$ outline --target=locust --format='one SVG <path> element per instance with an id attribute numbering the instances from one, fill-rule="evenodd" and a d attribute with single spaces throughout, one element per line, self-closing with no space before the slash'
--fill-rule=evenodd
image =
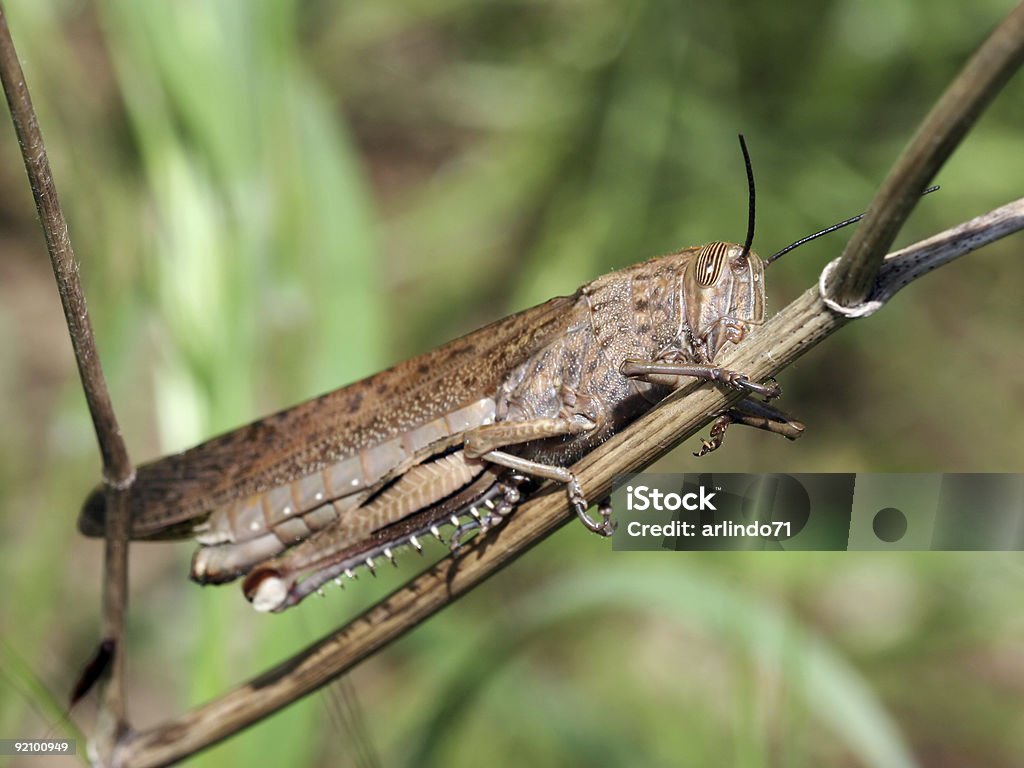
<path id="1" fill-rule="evenodd" d="M 741 135 L 749 192 L 747 235 L 744 244 L 717 242 L 687 248 L 604 275 L 565 295 L 510 316 L 375 375 L 211 439 L 191 449 L 140 466 L 129 496 L 132 539 L 195 538 L 199 545 L 192 560 L 190 578 L 204 585 L 241 579 L 244 594 L 258 611 L 284 611 L 332 580 L 340 581 L 393 556 L 399 546 L 421 550 L 426 536 L 444 540 L 443 527 L 451 526 L 450 545 L 456 548 L 469 533 L 491 530 L 545 480 L 563 485 L 576 515 L 589 530 L 608 537 L 615 530 L 609 504 L 601 503 L 596 519 L 589 514 L 590 500 L 568 467 L 683 385 L 698 379 L 743 392 L 747 396 L 717 417 L 697 456 L 719 448 L 728 425 L 741 422 L 796 440 L 805 426 L 768 403 L 782 393 L 774 381 L 761 382 L 715 364 L 724 347 L 741 344 L 751 328 L 765 322 L 765 263 L 753 250 L 755 196 L 750 157 Z M 103 535 L 106 513 L 102 488 L 87 497 L 78 524 L 85 535 Z"/>

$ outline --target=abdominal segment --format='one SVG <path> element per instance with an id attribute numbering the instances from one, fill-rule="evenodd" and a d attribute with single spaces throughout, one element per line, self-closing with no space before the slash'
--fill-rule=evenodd
<path id="1" fill-rule="evenodd" d="M 456 448 L 461 442 L 462 431 L 494 421 L 494 400 L 487 397 L 394 438 L 368 448 L 292 482 L 240 500 L 214 511 L 196 538 L 201 545 L 193 558 L 191 578 L 202 583 L 219 583 L 232 580 L 255 565 L 330 527 L 335 540 L 351 543 L 451 494 L 480 474 L 483 464 L 468 460 Z"/>

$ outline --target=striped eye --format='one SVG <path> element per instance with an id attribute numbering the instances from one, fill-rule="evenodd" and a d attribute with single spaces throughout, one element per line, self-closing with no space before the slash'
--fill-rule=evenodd
<path id="1" fill-rule="evenodd" d="M 706 287 L 713 285 L 717 280 L 724 264 L 729 247 L 727 243 L 721 242 L 714 242 L 706 245 L 701 248 L 696 258 L 694 273 L 698 285 Z"/>

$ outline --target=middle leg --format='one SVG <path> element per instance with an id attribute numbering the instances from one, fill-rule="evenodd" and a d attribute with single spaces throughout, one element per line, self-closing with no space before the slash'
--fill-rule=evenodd
<path id="1" fill-rule="evenodd" d="M 583 416 L 575 415 L 564 418 L 542 418 L 526 421 L 511 421 L 481 426 L 467 432 L 463 449 L 468 457 L 478 458 L 510 468 L 523 474 L 564 483 L 571 504 L 579 519 L 591 531 L 609 537 L 614 530 L 614 525 L 603 508 L 600 522 L 595 520 L 588 515 L 589 504 L 575 475 L 567 468 L 522 458 L 498 449 L 505 447 L 547 438 L 567 435 L 582 434 L 596 428 L 595 422 Z"/>

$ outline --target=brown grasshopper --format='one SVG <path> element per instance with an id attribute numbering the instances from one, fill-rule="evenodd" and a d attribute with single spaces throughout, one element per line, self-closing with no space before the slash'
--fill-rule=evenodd
<path id="1" fill-rule="evenodd" d="M 600 520 L 591 518 L 585 493 L 567 467 L 694 377 L 770 399 L 781 394 L 775 382 L 759 383 L 714 363 L 725 344 L 741 344 L 749 328 L 765 319 L 764 263 L 753 250 L 754 184 L 746 147 L 741 137 L 750 193 L 748 230 L 744 245 L 721 242 L 692 247 L 602 276 L 574 292 L 511 316 L 373 376 L 212 439 L 192 449 L 141 466 L 130 494 L 133 538 L 153 539 L 195 536 L 200 545 L 192 560 L 191 577 L 201 583 L 221 583 L 246 575 L 242 589 L 258 611 L 281 611 L 331 580 L 347 576 L 406 545 L 419 549 L 424 536 L 442 538 L 441 525 L 456 526 L 450 542 L 456 547 L 468 531 L 498 524 L 536 480 L 564 483 L 573 508 L 588 530 L 609 536 L 614 528 L 607 505 L 600 505 Z M 718 448 L 729 423 L 745 423 L 796 439 L 804 426 L 752 396 L 719 416 L 697 456 Z M 87 499 L 78 525 L 84 534 L 102 535 L 105 520 L 104 495 L 98 490 Z"/>

